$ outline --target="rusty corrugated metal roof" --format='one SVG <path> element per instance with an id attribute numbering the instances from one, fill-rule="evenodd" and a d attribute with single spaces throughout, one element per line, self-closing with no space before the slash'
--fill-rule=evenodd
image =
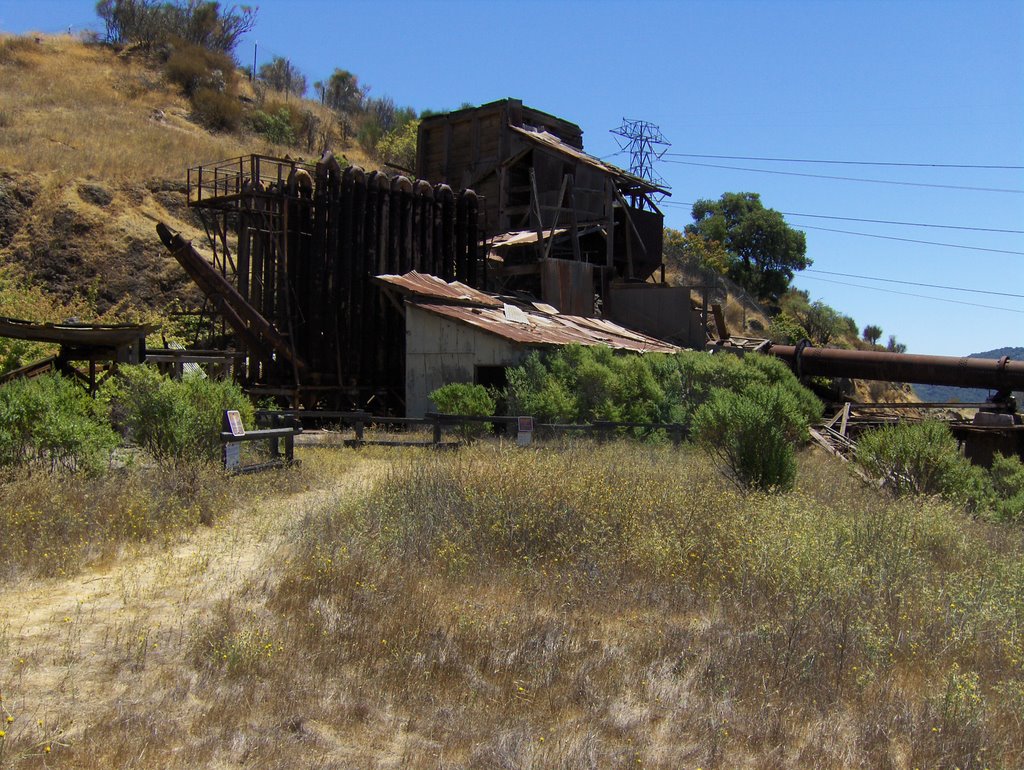
<path id="1" fill-rule="evenodd" d="M 449 283 L 438 277 L 431 275 L 412 271 L 401 276 L 388 274 L 377 276 L 375 280 L 394 287 L 402 293 L 418 297 L 424 297 L 442 301 L 478 305 L 497 308 L 503 307 L 503 302 L 497 298 L 457 281 Z"/>
<path id="2" fill-rule="evenodd" d="M 612 348 L 640 352 L 677 352 L 679 348 L 666 342 L 626 328 L 607 320 L 560 314 L 556 309 L 543 303 L 509 304 L 495 296 L 472 288 L 458 282 L 447 283 L 437 277 L 412 271 L 403 275 L 383 275 L 375 277 L 379 282 L 397 289 L 408 296 L 408 302 L 425 311 L 471 325 L 515 342 L 539 345 L 604 345 Z"/>
<path id="3" fill-rule="evenodd" d="M 536 243 L 539 239 L 537 230 L 523 230 L 521 231 L 512 231 L 494 236 L 491 241 L 490 246 L 492 249 L 505 247 L 531 244 Z M 568 232 L 568 228 L 558 228 L 553 231 L 549 229 L 542 230 L 541 234 L 545 240 L 554 235 L 561 235 Z"/>
<path id="4" fill-rule="evenodd" d="M 561 154 L 569 156 L 602 172 L 642 188 L 647 191 L 667 195 L 671 195 L 670 191 L 651 182 L 605 162 L 574 147 L 564 142 L 551 133 L 510 125 L 509 128 L 534 142 L 545 146 Z"/>
<path id="5" fill-rule="evenodd" d="M 527 322 L 508 320 L 504 309 L 445 305 L 419 302 L 414 305 L 422 310 L 470 325 L 514 342 L 538 345 L 557 345 L 578 344 L 588 346 L 604 345 L 612 348 L 637 352 L 654 352 L 673 353 L 680 349 L 663 341 L 632 331 L 606 320 L 562 315 L 549 315 L 519 308 Z"/>

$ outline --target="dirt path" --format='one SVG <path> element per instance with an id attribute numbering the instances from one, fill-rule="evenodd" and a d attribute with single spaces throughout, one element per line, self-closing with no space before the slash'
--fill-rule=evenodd
<path id="1" fill-rule="evenodd" d="M 145 679 L 188 658 L 194 628 L 224 600 L 240 594 L 247 586 L 273 580 L 282 550 L 305 515 L 337 500 L 372 478 L 375 466 L 365 462 L 339 477 L 324 480 L 313 490 L 263 501 L 253 510 L 235 510 L 211 528 L 199 527 L 175 547 L 139 546 L 105 567 L 62 580 L 26 580 L 0 588 L 0 692 L 5 710 L 16 717 L 7 732 L 45 724 L 57 724 L 69 740 L 89 726 L 88 712 L 104 713 L 110 704 L 131 698 L 132 690 L 147 686 Z"/>

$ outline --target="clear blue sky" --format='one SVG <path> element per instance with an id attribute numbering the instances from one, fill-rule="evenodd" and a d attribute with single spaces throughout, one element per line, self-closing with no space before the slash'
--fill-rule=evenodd
<path id="1" fill-rule="evenodd" d="M 328 77 L 335 67 L 353 71 L 372 92 L 418 109 L 441 109 L 511 97 L 581 124 L 587 151 L 607 157 L 619 150 L 610 130 L 627 117 L 654 121 L 672 143 L 669 153 L 916 164 L 1024 166 L 1024 1 L 923 2 L 621 2 L 451 1 L 393 2 L 270 0 L 259 4 L 258 26 L 237 51 L 242 61 L 250 62 L 257 42 L 260 63 L 276 55 L 287 57 L 313 81 Z M 774 162 L 675 156 L 657 169 L 673 188 L 665 223 L 680 230 L 688 221 L 692 201 L 740 191 L 759 192 L 765 205 L 787 213 L 787 221 L 805 231 L 814 270 L 1024 295 L 1024 170 Z M 795 284 L 864 324 L 875 323 L 919 353 L 957 355 L 1004 346 L 1024 346 L 1024 299 L 807 272 Z M 53 33 L 99 26 L 91 0 L 0 0 L 0 31 Z M 904 182 L 945 187 L 887 184 L 746 171 L 739 168 Z M 973 247 L 968 249 L 838 233 L 818 228 Z M 946 226 L 922 227 L 801 216 L 797 214 Z M 884 292 L 878 289 L 956 300 L 943 302 Z M 610 160 L 628 167 L 629 157 L 615 154 Z M 1009 234 L 952 227 L 1015 230 Z M 957 188 L 996 188 L 1004 193 Z"/>

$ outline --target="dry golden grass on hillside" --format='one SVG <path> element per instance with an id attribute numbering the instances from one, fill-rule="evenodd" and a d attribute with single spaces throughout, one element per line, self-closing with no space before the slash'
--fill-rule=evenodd
<path id="1" fill-rule="evenodd" d="M 0 291 L 16 285 L 42 286 L 55 300 L 26 308 L 26 303 L 1 301 L 11 312 L 36 321 L 62 321 L 69 317 L 101 321 L 154 321 L 176 300 L 188 306 L 198 301 L 195 289 L 155 235 L 155 223 L 160 220 L 203 246 L 203 226 L 184 203 L 187 168 L 250 153 L 302 157 L 303 149 L 268 144 L 262 136 L 212 134 L 190 118 L 190 105 L 141 54 L 119 54 L 103 45 L 89 45 L 70 37 L 0 37 L 0 262 L 6 275 L 0 277 Z M 355 146 L 341 148 L 352 163 L 368 162 Z M 303 107 L 326 119 L 327 111 L 314 102 L 303 102 Z M 256 96 L 244 79 L 239 90 L 250 99 Z"/>
<path id="2" fill-rule="evenodd" d="M 961 512 L 928 500 L 893 502 L 815 453 L 803 455 L 797 489 L 783 496 L 739 495 L 696 453 L 619 442 L 521 450 L 484 444 L 444 456 L 413 451 L 304 450 L 302 472 L 310 490 L 236 512 L 173 551 L 50 585 L 8 585 L 0 601 L 0 686 L 11 722 L 6 751 L 23 766 L 473 768 L 1013 768 L 1024 763 L 1024 571 L 1019 531 L 971 521 Z"/>
<path id="3" fill-rule="evenodd" d="M 106 46 L 85 44 L 72 37 L 18 38 L 2 37 L 0 45 L 0 109 L 0 169 L 55 175 L 61 182 L 78 178 L 140 183 L 152 177 L 184 181 L 186 168 L 255 152 L 296 157 L 304 153 L 300 149 L 271 145 L 257 136 L 215 135 L 190 120 L 188 101 L 162 79 L 161 73 L 137 55 L 119 55 Z M 345 152 L 353 163 L 367 163 L 367 158 L 355 148 L 345 148 Z M 308 103 L 309 109 L 321 109 L 314 103 Z"/>

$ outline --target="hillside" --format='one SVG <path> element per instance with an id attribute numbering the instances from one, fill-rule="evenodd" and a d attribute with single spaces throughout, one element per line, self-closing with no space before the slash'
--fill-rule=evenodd
<path id="1" fill-rule="evenodd" d="M 0 268 L 7 283 L 42 287 L 53 301 L 17 306 L 33 320 L 63 320 L 64 311 L 74 307 L 74 315 L 96 318 L 137 317 L 165 311 L 174 300 L 195 298 L 191 283 L 154 234 L 155 221 L 163 221 L 202 245 L 203 226 L 185 206 L 186 171 L 188 167 L 254 152 L 297 157 L 312 155 L 305 148 L 272 144 L 261 135 L 212 133 L 193 119 L 189 102 L 147 58 L 129 49 L 119 54 L 107 46 L 86 44 L 71 37 L 0 38 Z M 356 146 L 343 149 L 353 162 L 372 166 Z M 243 79 L 238 99 L 251 103 L 257 96 Z M 17 299 L 0 297 L 0 314 L 15 314 L 10 307 Z"/>

